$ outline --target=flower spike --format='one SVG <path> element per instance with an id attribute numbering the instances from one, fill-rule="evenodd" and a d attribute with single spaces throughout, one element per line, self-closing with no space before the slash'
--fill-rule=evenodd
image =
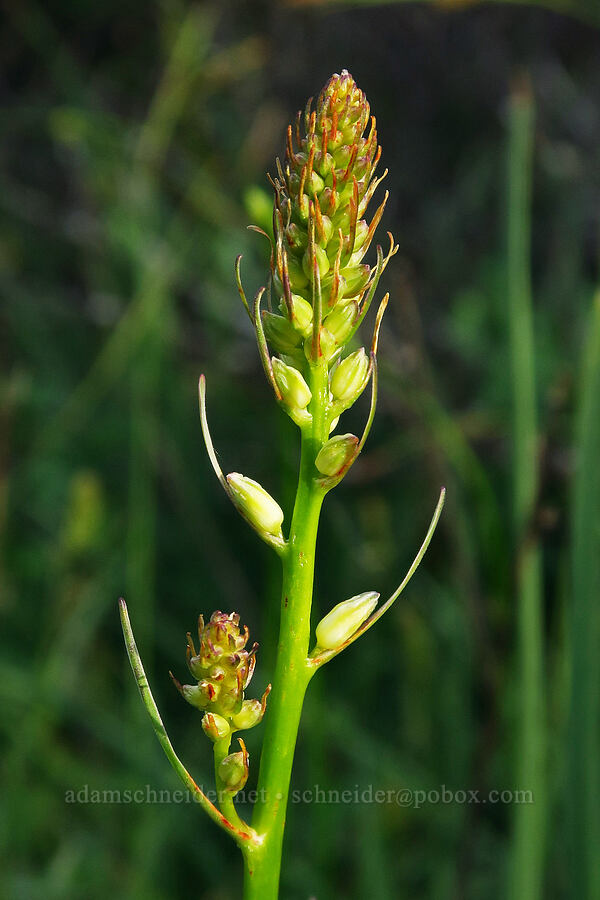
<path id="1" fill-rule="evenodd" d="M 425 539 L 404 579 L 384 605 L 378 608 L 379 593 L 368 590 L 334 606 L 316 626 L 316 643 L 308 658 L 316 542 L 320 510 L 325 494 L 342 479 L 363 449 L 374 419 L 378 389 L 377 351 L 380 330 L 389 294 L 380 301 L 370 342 L 347 347 L 368 314 L 386 266 L 398 249 L 390 232 L 387 254 L 374 239 L 388 200 L 387 190 L 368 214 L 369 203 L 388 172 L 376 175 L 382 153 L 369 103 L 347 70 L 333 76 L 286 131 L 284 158 L 277 160 L 269 180 L 274 191 L 272 225 L 249 227 L 270 241 L 269 278 L 250 303 L 242 283 L 240 254 L 234 264 L 238 293 L 254 329 L 261 363 L 277 402 L 301 429 L 300 474 L 287 541 L 282 532 L 284 513 L 277 501 L 256 480 L 237 472 L 223 474 L 208 426 L 204 374 L 199 379 L 200 422 L 209 460 L 222 487 L 243 518 L 282 558 L 283 582 L 280 630 L 270 703 L 251 827 L 239 817 L 234 798 L 247 785 L 250 755 L 238 734 L 255 726 L 264 718 L 270 683 L 259 700 L 244 697 L 255 668 L 257 644 L 249 645 L 249 633 L 237 612 L 213 612 L 209 620 L 198 617 L 198 639 L 187 633 L 185 653 L 192 683 L 183 684 L 170 672 L 173 684 L 189 705 L 201 712 L 198 722 L 212 744 L 218 809 L 200 790 L 174 752 L 155 705 L 135 645 L 125 605 L 121 600 L 121 621 L 132 669 L 158 738 L 173 767 L 209 815 L 238 842 L 245 859 L 247 896 L 276 896 L 292 760 L 305 689 L 314 673 L 375 623 L 403 591 L 423 558 L 437 525 L 446 494 L 443 488 Z M 369 412 L 360 438 L 351 433 L 334 434 L 341 415 L 353 405 L 371 381 Z M 376 263 L 366 257 L 376 246 Z M 231 752 L 234 735 L 240 750 Z"/>

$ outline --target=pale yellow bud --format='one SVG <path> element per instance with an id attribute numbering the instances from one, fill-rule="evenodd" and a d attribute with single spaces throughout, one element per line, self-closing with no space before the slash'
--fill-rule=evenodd
<path id="1" fill-rule="evenodd" d="M 319 623 L 316 628 L 317 646 L 323 649 L 334 649 L 338 647 L 352 636 L 370 615 L 376 606 L 380 595 L 378 592 L 370 591 L 355 596 L 336 605 Z"/>
<path id="2" fill-rule="evenodd" d="M 354 301 L 343 305 L 338 305 L 326 318 L 324 322 L 325 326 L 334 337 L 338 345 L 343 344 L 350 335 L 358 314 L 358 306 Z"/>
<path id="3" fill-rule="evenodd" d="M 331 392 L 335 400 L 345 403 L 352 403 L 360 394 L 365 387 L 369 366 L 369 360 L 363 347 L 344 358 L 335 370 L 331 378 Z"/>
<path id="4" fill-rule="evenodd" d="M 266 532 L 273 535 L 279 535 L 284 516 L 283 511 L 271 495 L 258 483 L 252 479 L 237 473 L 230 473 L 227 477 L 227 481 L 231 490 L 236 504 L 242 512 L 259 531 Z"/>
<path id="5" fill-rule="evenodd" d="M 321 474 L 332 477 L 338 475 L 351 460 L 355 454 L 358 443 L 358 439 L 355 435 L 349 434 L 335 436 L 327 441 L 320 450 L 315 461 L 315 466 Z"/>
<path id="6" fill-rule="evenodd" d="M 312 393 L 301 373 L 295 368 L 286 364 L 275 356 L 272 360 L 273 371 L 276 383 L 280 390 L 284 401 L 288 406 L 294 409 L 305 409 L 312 398 Z"/>
<path id="7" fill-rule="evenodd" d="M 308 301 L 298 294 L 292 294 L 292 298 L 293 322 L 294 326 L 304 337 L 308 337 L 312 331 L 313 315 L 312 305 Z"/>
<path id="8" fill-rule="evenodd" d="M 245 700 L 240 711 L 231 717 L 233 725 L 236 729 L 245 730 L 250 729 L 260 722 L 263 716 L 263 708 L 260 700 Z"/>
<path id="9" fill-rule="evenodd" d="M 242 747 L 241 751 L 226 756 L 220 763 L 218 767 L 218 776 L 221 781 L 226 792 L 233 796 L 243 788 L 247 782 L 249 771 L 249 757 L 244 744 L 240 741 Z"/>
<path id="10" fill-rule="evenodd" d="M 222 739 L 228 736 L 230 732 L 230 726 L 227 720 L 222 716 L 216 713 L 206 713 L 202 719 L 202 727 L 206 735 L 214 742 Z"/>

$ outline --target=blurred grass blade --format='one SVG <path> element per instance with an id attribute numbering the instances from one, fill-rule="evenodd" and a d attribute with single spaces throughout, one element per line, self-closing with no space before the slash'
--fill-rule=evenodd
<path id="1" fill-rule="evenodd" d="M 537 900 L 542 897 L 545 844 L 546 793 L 545 774 L 545 730 L 543 672 L 542 580 L 540 550 L 532 522 L 538 489 L 537 428 L 533 322 L 530 269 L 531 199 L 534 121 L 534 105 L 528 81 L 522 79 L 513 89 L 509 109 L 507 274 L 508 282 L 509 347 L 512 373 L 513 491 L 513 519 L 516 554 L 517 642 L 517 675 L 515 695 L 517 699 L 517 722 L 515 756 L 515 788 L 532 792 L 534 803 L 515 805 L 513 842 L 508 894 L 512 900 Z"/>
<path id="2" fill-rule="evenodd" d="M 567 747 L 568 751 L 567 810 L 569 880 L 573 897 L 597 900 L 600 896 L 600 869 L 597 858 L 600 841 L 600 817 L 598 807 L 600 784 L 598 765 L 600 757 L 600 603 L 600 419 L 600 292 L 597 292 L 591 312 L 581 377 L 576 442 L 578 457 L 573 489 L 572 540 L 571 654 L 571 691 Z"/>

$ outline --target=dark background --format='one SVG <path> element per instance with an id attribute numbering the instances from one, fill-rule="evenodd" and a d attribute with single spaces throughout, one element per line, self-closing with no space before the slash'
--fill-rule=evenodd
<path id="1" fill-rule="evenodd" d="M 255 477 L 280 500 L 289 522 L 298 462 L 297 430 L 272 402 L 234 282 L 233 261 L 241 251 L 247 293 L 252 294 L 267 278 L 268 246 L 245 227 L 251 221 L 268 227 L 271 202 L 265 171 L 273 171 L 287 123 L 334 71 L 349 68 L 377 115 L 390 200 L 379 235 L 392 228 L 400 247 L 383 280 L 392 297 L 380 339 L 380 404 L 368 445 L 350 476 L 326 501 L 318 552 L 316 613 L 361 590 L 393 591 L 418 548 L 443 483 L 449 496 L 438 532 L 417 576 L 386 619 L 314 679 L 306 702 L 294 773 L 295 788 L 482 791 L 518 789 L 518 705 L 516 545 L 512 527 L 511 390 L 506 258 L 507 154 L 511 91 L 528 79 L 535 108 L 531 250 L 541 485 L 530 534 L 543 550 L 543 643 L 548 795 L 544 897 L 586 899 L 573 885 L 572 867 L 583 865 L 568 838 L 590 827 L 564 773 L 577 766 L 579 748 L 568 735 L 577 690 L 595 692 L 594 669 L 586 670 L 569 626 L 573 608 L 573 488 L 578 459 L 576 421 L 586 380 L 580 367 L 598 273 L 600 186 L 600 41 L 597 2 L 579 3 L 579 18 L 527 7 L 409 4 L 288 7 L 272 2 L 6 2 L 1 35 L 0 458 L 0 895 L 12 898 L 230 898 L 241 895 L 241 860 L 226 838 L 192 804 L 64 802 L 69 790 L 83 800 L 95 791 L 179 787 L 152 733 L 127 666 L 115 602 L 124 593 L 149 677 L 174 744 L 199 783 L 211 787 L 211 753 L 197 714 L 171 689 L 167 670 L 185 678 L 185 635 L 201 612 L 237 610 L 262 648 L 249 696 L 259 696 L 269 679 L 278 627 L 279 564 L 227 504 L 203 451 L 195 398 L 198 374 L 206 372 L 209 419 L 223 467 Z M 291 805 L 288 818 L 282 898 L 504 898 L 512 851 L 514 804 L 425 803 L 421 807 L 371 803 Z M 248 733 L 253 786 L 262 730 Z M 359 431 L 366 403 L 349 412 L 345 430 Z"/>

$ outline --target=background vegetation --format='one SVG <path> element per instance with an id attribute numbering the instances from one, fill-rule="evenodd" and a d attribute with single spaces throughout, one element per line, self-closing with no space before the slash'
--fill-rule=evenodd
<path id="1" fill-rule="evenodd" d="M 254 692 L 268 683 L 277 626 L 278 564 L 226 503 L 203 452 L 196 407 L 197 375 L 207 373 L 210 419 L 224 467 L 256 477 L 290 510 L 297 464 L 296 430 L 271 401 L 233 278 L 233 258 L 242 251 L 247 289 L 257 289 L 267 277 L 267 244 L 244 228 L 249 221 L 268 226 L 271 205 L 266 179 L 291 116 L 333 71 L 350 68 L 377 115 L 391 198 L 385 218 L 402 248 L 384 278 L 392 297 L 381 340 L 380 407 L 367 449 L 351 475 L 326 503 L 319 549 L 317 612 L 361 590 L 392 591 L 419 544 L 443 483 L 449 496 L 438 534 L 419 574 L 385 621 L 324 671 L 309 690 L 295 769 L 294 787 L 438 790 L 535 790 L 535 804 L 291 805 L 288 818 L 283 898 L 489 898 L 597 900 L 599 688 L 600 432 L 600 311 L 593 299 L 598 280 L 600 173 L 600 43 L 597 0 L 560 3 L 573 17 L 541 8 L 412 4 L 281 5 L 275 2 L 23 2 L 7 5 L 0 43 L 3 140 L 1 149 L 0 614 L 0 896 L 11 898 L 231 898 L 239 894 L 241 869 L 235 850 L 192 805 L 65 803 L 66 792 L 178 788 L 139 705 L 120 635 L 115 598 L 125 594 L 151 682 L 176 746 L 199 782 L 210 786 L 211 756 L 196 715 L 171 688 L 167 669 L 183 676 L 185 634 L 200 612 L 237 609 L 261 645 Z M 255 777 L 261 728 L 248 736 Z"/>

